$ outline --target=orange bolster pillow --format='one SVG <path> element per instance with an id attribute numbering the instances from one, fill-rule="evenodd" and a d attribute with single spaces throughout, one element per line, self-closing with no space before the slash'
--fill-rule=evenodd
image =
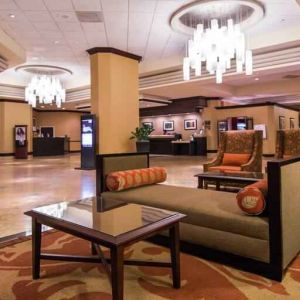
<path id="1" fill-rule="evenodd" d="M 233 166 L 240 166 L 249 162 L 251 155 L 252 154 L 240 154 L 228 153 L 224 153 L 223 158 L 222 165 Z"/>
<path id="2" fill-rule="evenodd" d="M 159 167 L 150 167 L 152 168 L 138 169 L 130 170 L 113 172 L 107 175 L 106 180 L 106 186 L 109 191 L 119 191 L 137 187 L 147 185 L 164 182 L 167 177 L 167 173 L 165 168 Z"/>
<path id="3" fill-rule="evenodd" d="M 267 199 L 268 188 L 268 184 L 266 179 L 263 179 L 253 184 L 247 186 L 238 192 L 237 197 L 237 203 L 240 209 L 248 215 L 258 215 L 262 214 L 265 210 L 267 206 L 266 197 Z"/>

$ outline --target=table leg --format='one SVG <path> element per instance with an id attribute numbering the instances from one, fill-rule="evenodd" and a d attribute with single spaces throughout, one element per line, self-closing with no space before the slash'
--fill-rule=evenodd
<path id="1" fill-rule="evenodd" d="M 179 227 L 179 223 L 177 223 L 169 230 L 170 240 L 170 247 L 171 257 L 172 269 L 173 287 L 177 289 L 179 289 L 181 285 L 180 274 L 180 248 Z"/>
<path id="2" fill-rule="evenodd" d="M 39 279 L 40 277 L 40 263 L 41 245 L 41 224 L 37 222 L 36 218 L 32 218 L 32 275 L 33 279 Z"/>
<path id="3" fill-rule="evenodd" d="M 111 271 L 112 293 L 112 299 L 115 300 L 123 300 L 124 288 L 124 267 L 123 262 L 124 248 L 121 246 L 118 246 L 111 248 Z"/>
<path id="4" fill-rule="evenodd" d="M 203 189 L 203 183 L 204 179 L 199 177 L 198 178 L 198 189 Z"/>

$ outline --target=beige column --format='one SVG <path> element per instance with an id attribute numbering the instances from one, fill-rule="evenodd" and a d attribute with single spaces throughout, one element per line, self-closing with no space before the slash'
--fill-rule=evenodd
<path id="1" fill-rule="evenodd" d="M 27 125 L 28 152 L 32 152 L 32 110 L 31 106 L 24 101 L 18 100 L 9 100 L 0 99 L 0 155 L 10 155 L 14 154 L 15 150 L 14 145 L 14 125 Z"/>
<path id="2" fill-rule="evenodd" d="M 130 134 L 139 124 L 139 103 L 138 80 L 138 64 L 141 59 L 141 57 L 112 48 L 94 48 L 89 50 L 91 67 L 91 112 L 97 116 L 97 135 L 98 139 L 97 152 L 102 154 L 113 153 L 122 153 L 135 151 L 135 141 L 129 140 Z"/>

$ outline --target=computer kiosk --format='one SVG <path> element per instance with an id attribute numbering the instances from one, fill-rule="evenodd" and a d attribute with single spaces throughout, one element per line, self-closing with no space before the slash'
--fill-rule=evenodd
<path id="1" fill-rule="evenodd" d="M 85 115 L 81 116 L 81 168 L 79 169 L 90 170 L 95 169 L 96 159 L 96 116 L 91 114 L 89 115 Z"/>

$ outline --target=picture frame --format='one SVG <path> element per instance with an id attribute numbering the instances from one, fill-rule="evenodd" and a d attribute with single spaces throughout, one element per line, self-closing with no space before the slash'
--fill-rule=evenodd
<path id="1" fill-rule="evenodd" d="M 204 123 L 204 128 L 208 130 L 211 130 L 211 121 L 209 120 L 205 120 Z"/>
<path id="2" fill-rule="evenodd" d="M 266 124 L 258 124 L 254 125 L 254 130 L 257 131 L 262 131 L 263 133 L 263 139 L 267 139 L 267 131 Z"/>
<path id="3" fill-rule="evenodd" d="M 187 119 L 185 120 L 184 121 L 184 130 L 197 130 L 197 119 Z"/>
<path id="4" fill-rule="evenodd" d="M 285 128 L 285 117 L 283 116 L 279 116 L 279 130 L 284 130 Z"/>
<path id="5" fill-rule="evenodd" d="M 295 118 L 290 118 L 290 129 L 295 129 Z"/>
<path id="6" fill-rule="evenodd" d="M 153 122 L 143 122 L 142 125 L 146 125 L 154 129 Z"/>
<path id="7" fill-rule="evenodd" d="M 166 131 L 174 131 L 174 121 L 164 121 L 163 124 L 163 130 Z"/>

